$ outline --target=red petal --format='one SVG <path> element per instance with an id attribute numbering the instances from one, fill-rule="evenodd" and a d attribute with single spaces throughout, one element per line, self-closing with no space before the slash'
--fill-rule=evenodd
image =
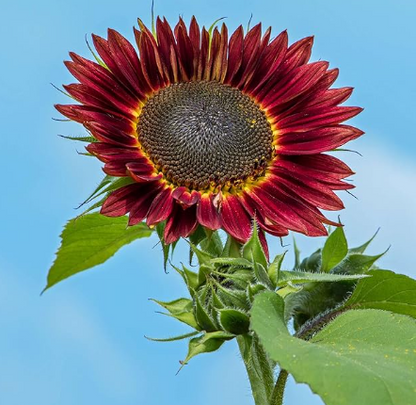
<path id="1" fill-rule="evenodd" d="M 265 48 L 263 59 L 259 63 L 252 81 L 246 90 L 254 95 L 258 94 L 261 88 L 266 84 L 269 79 L 273 77 L 275 72 L 278 70 L 286 55 L 288 42 L 287 32 L 283 31 Z"/>
<path id="2" fill-rule="evenodd" d="M 156 195 L 160 192 L 160 187 L 156 186 L 155 188 L 154 184 L 149 184 L 142 187 L 139 194 L 138 192 L 133 205 L 130 210 L 128 225 L 134 225 L 142 221 L 147 215 Z"/>
<path id="3" fill-rule="evenodd" d="M 189 192 L 186 187 L 177 187 L 172 193 L 173 198 L 179 202 L 182 206 L 186 208 L 191 206 L 197 203 L 201 197 L 200 193 L 194 190 L 191 191 L 193 192 Z"/>
<path id="4" fill-rule="evenodd" d="M 103 204 L 101 208 L 101 214 L 111 217 L 115 217 L 122 216 L 129 212 L 132 207 L 135 203 L 137 199 L 137 197 L 141 195 L 142 186 L 137 184 L 133 184 L 131 185 L 125 186 L 112 192 L 108 197 Z"/>
<path id="5" fill-rule="evenodd" d="M 101 93 L 113 103 L 116 105 L 126 105 L 134 108 L 137 106 L 139 98 L 128 89 L 123 86 L 112 73 L 103 67 L 74 53 L 70 52 L 70 57 L 74 60 L 64 62 L 66 66 L 73 76 L 79 80 L 83 84 L 87 85 L 92 88 Z"/>
<path id="6" fill-rule="evenodd" d="M 277 91 L 272 92 L 261 101 L 263 105 L 269 109 L 287 102 L 297 97 L 311 88 L 319 81 L 328 68 L 328 62 L 317 62 L 306 65 L 303 65 L 294 70 L 291 75 L 287 75 L 287 78 L 283 78 L 282 82 L 276 85 Z"/>
<path id="7" fill-rule="evenodd" d="M 214 196 L 205 194 L 201 196 L 199 203 L 198 201 L 196 216 L 197 214 L 197 219 L 200 224 L 212 230 L 220 229 L 221 223 L 220 216 L 218 212 L 213 203 Z"/>
<path id="8" fill-rule="evenodd" d="M 307 110 L 298 113 L 277 121 L 278 127 L 281 134 L 289 132 L 302 132 L 319 127 L 334 125 L 350 119 L 360 113 L 363 109 L 359 107 L 332 107 L 319 114 L 314 114 Z"/>
<path id="9" fill-rule="evenodd" d="M 228 60 L 228 65 L 227 72 L 224 81 L 224 83 L 230 84 L 234 79 L 234 77 L 240 68 L 242 60 L 243 52 L 244 35 L 244 31 L 241 24 L 231 36 L 229 43 Z"/>
<path id="10" fill-rule="evenodd" d="M 127 134 L 111 125 L 103 125 L 99 122 L 88 122 L 83 125 L 92 133 L 92 135 L 98 140 L 107 143 L 116 145 L 127 146 L 125 147 L 133 146 L 137 147 L 138 143 L 135 135 Z"/>
<path id="11" fill-rule="evenodd" d="M 339 125 L 331 127 L 325 127 L 304 132 L 294 132 L 292 133 L 286 132 L 279 136 L 278 140 L 278 144 L 276 148 L 278 154 L 289 155 L 318 154 L 317 153 L 333 150 L 346 143 L 361 136 L 364 132 L 354 127 L 346 125 Z"/>
<path id="12" fill-rule="evenodd" d="M 160 222 L 165 220 L 169 217 L 172 212 L 175 203 L 172 196 L 172 192 L 171 188 L 167 187 L 157 195 L 157 196 L 153 201 L 150 208 L 149 212 L 147 216 L 147 224 L 150 226 L 154 225 Z"/>
<path id="13" fill-rule="evenodd" d="M 239 198 L 230 194 L 225 196 L 222 202 L 221 211 L 221 221 L 223 229 L 240 242 L 244 243 L 249 239 L 252 231 L 252 226 L 251 217 L 244 208 L 239 200 Z"/>
<path id="14" fill-rule="evenodd" d="M 164 237 L 165 243 L 169 244 L 176 241 L 180 237 L 188 237 L 196 228 L 198 224 L 196 217 L 196 205 L 184 210 L 179 204 L 175 204 L 174 210 L 172 214 L 167 221 L 164 233 Z"/>

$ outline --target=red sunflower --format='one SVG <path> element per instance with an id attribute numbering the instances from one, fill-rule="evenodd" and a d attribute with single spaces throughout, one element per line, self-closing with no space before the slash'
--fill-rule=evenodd
<path id="1" fill-rule="evenodd" d="M 101 214 L 108 216 L 121 216 L 129 213 L 129 226 L 146 219 L 149 227 L 166 220 L 164 240 L 168 243 L 190 235 L 199 224 L 213 230 L 221 228 L 242 243 L 250 237 L 254 215 L 260 228 L 273 235 L 284 236 L 291 230 L 312 236 L 327 234 L 324 224 L 333 224 L 319 210 L 341 210 L 344 204 L 333 191 L 351 189 L 352 185 L 342 180 L 354 173 L 339 159 L 322 152 L 330 151 L 363 134 L 359 129 L 341 123 L 358 114 L 362 109 L 358 107 L 339 106 L 352 94 L 352 88 L 329 89 L 338 76 L 338 69 L 329 70 L 327 61 L 308 63 L 314 38 L 308 37 L 288 46 L 288 39 L 285 31 L 272 40 L 270 27 L 263 35 L 260 23 L 245 34 L 241 25 L 229 38 L 226 24 L 210 33 L 193 18 L 188 29 L 181 18 L 173 31 L 167 21 L 157 18 L 155 34 L 139 21 L 140 30 L 134 29 L 138 53 L 129 41 L 113 29 L 108 31 L 108 39 L 93 35 L 94 45 L 102 61 L 95 63 L 73 53 L 65 65 L 80 83 L 63 86 L 80 104 L 55 106 L 63 115 L 84 125 L 97 141 L 86 147 L 89 152 L 105 163 L 103 171 L 112 176 L 131 178 L 133 183 L 113 191 L 102 205 Z"/>

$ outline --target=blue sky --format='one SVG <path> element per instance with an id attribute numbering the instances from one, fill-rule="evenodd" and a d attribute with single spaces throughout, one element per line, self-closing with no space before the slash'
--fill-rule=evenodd
<path id="1" fill-rule="evenodd" d="M 175 273 L 163 273 L 161 255 L 154 238 L 133 244 L 123 249 L 106 264 L 68 280 L 39 296 L 59 242 L 58 236 L 65 222 L 76 215 L 74 207 L 86 197 L 102 176 L 98 161 L 76 155 L 83 146 L 60 139 L 56 134 L 80 135 L 84 132 L 80 126 L 52 121 L 57 115 L 52 104 L 67 101 L 48 84 L 59 85 L 73 81 L 62 63 L 70 50 L 88 56 L 83 36 L 92 32 L 103 35 L 110 26 L 132 39 L 132 28 L 138 16 L 149 23 L 150 1 L 20 1 L 2 0 L 0 32 L 2 41 L 0 87 L 3 189 L 0 241 L 0 403 L 7 405 L 85 405 L 95 403 L 102 405 L 164 405 L 252 404 L 248 383 L 234 343 L 226 345 L 217 353 L 196 358 L 177 377 L 178 361 L 185 357 L 186 343 L 156 344 L 143 339 L 143 335 L 168 336 L 187 329 L 153 312 L 158 309 L 147 298 L 172 299 L 184 294 L 184 288 Z M 363 242 L 380 226 L 381 230 L 370 252 L 377 253 L 393 245 L 380 265 L 416 277 L 416 272 L 412 266 L 416 197 L 416 164 L 414 153 L 416 147 L 414 101 L 416 94 L 416 32 L 414 28 L 416 4 L 409 1 L 381 2 L 373 0 L 323 1 L 247 1 L 157 0 L 156 11 L 174 23 L 181 14 L 187 22 L 193 13 L 202 24 L 208 25 L 219 17 L 226 16 L 231 29 L 246 23 L 253 12 L 253 22 L 262 21 L 265 27 L 271 25 L 275 35 L 287 27 L 292 42 L 307 35 L 315 35 L 314 60 L 323 59 L 342 70 L 336 85 L 357 87 L 348 104 L 366 107 L 364 112 L 353 122 L 368 133 L 350 146 L 362 153 L 363 157 L 348 153 L 343 157 L 357 173 L 354 179 L 356 200 L 347 194 L 341 195 L 347 206 L 341 216 L 352 244 Z M 285 405 L 305 404 L 316 405 L 322 402 L 305 387 L 298 391 L 290 382 Z M 321 244 L 322 240 L 299 237 L 301 248 L 305 255 Z M 271 246 L 274 253 L 281 252 L 279 242 L 273 239 Z M 184 253 L 183 249 L 178 251 L 177 262 Z"/>

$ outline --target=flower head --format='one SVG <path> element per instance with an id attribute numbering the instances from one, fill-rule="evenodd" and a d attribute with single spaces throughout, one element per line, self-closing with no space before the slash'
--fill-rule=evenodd
<path id="1" fill-rule="evenodd" d="M 241 26 L 229 37 L 226 24 L 210 33 L 193 18 L 188 29 L 181 18 L 173 31 L 166 20 L 158 18 L 154 35 L 140 20 L 138 29 L 134 30 L 138 51 L 119 32 L 108 30 L 108 39 L 93 35 L 94 45 L 101 59 L 96 63 L 73 53 L 65 65 L 80 83 L 63 86 L 80 104 L 55 106 L 61 113 L 70 119 L 82 123 L 97 141 L 86 147 L 88 151 L 104 162 L 104 172 L 112 176 L 131 178 L 131 183 L 112 192 L 102 205 L 101 213 L 108 216 L 121 216 L 129 213 L 129 224 L 133 225 L 145 219 L 150 226 L 166 220 L 164 240 L 168 243 L 191 234 L 199 224 L 213 230 L 222 228 L 241 243 L 250 237 L 254 216 L 261 230 L 277 236 L 284 236 L 291 230 L 314 236 L 327 234 L 324 224 L 332 224 L 319 210 L 340 210 L 344 204 L 334 192 L 354 187 L 342 180 L 353 173 L 341 160 L 322 152 L 330 151 L 361 135 L 362 131 L 341 123 L 358 114 L 362 108 L 339 106 L 352 94 L 352 88 L 330 88 L 338 76 L 338 69 L 329 70 L 327 61 L 309 63 L 313 39 L 309 37 L 288 46 L 288 39 L 285 31 L 272 40 L 270 27 L 263 35 L 260 23 L 246 33 Z"/>

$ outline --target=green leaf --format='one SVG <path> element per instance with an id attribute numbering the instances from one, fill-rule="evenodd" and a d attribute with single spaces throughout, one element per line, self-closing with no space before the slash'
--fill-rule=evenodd
<path id="1" fill-rule="evenodd" d="M 217 294 L 220 299 L 225 305 L 234 307 L 239 308 L 244 310 L 248 310 L 250 305 L 249 304 L 248 298 L 245 291 L 238 290 L 225 287 L 215 280 L 211 280 L 215 285 L 217 289 Z"/>
<path id="2" fill-rule="evenodd" d="M 280 297 L 284 298 L 289 295 L 295 293 L 302 291 L 303 287 L 294 285 L 291 283 L 287 283 L 289 284 L 282 288 L 279 288 L 276 292 Z"/>
<path id="3" fill-rule="evenodd" d="M 190 243 L 190 248 L 191 250 L 197 257 L 199 265 L 207 264 L 213 257 L 214 256 L 209 253 L 197 248 L 194 244 Z"/>
<path id="4" fill-rule="evenodd" d="M 196 230 L 190 235 L 189 240 L 194 247 L 198 246 L 205 238 L 206 240 L 206 234 L 203 227 L 202 226 L 198 226 Z M 194 253 L 193 249 L 191 248 L 189 252 L 189 264 L 193 263 L 192 262 L 193 257 Z"/>
<path id="5" fill-rule="evenodd" d="M 202 330 L 202 329 L 198 324 L 194 315 L 193 312 L 188 311 L 184 311 L 182 312 L 172 313 L 156 312 L 158 313 L 175 319 L 190 326 L 198 331 Z"/>
<path id="6" fill-rule="evenodd" d="M 215 331 L 217 329 L 214 322 L 211 318 L 207 310 L 204 306 L 200 299 L 200 298 L 196 292 L 194 292 L 193 297 L 194 295 L 195 307 L 195 317 L 197 321 L 197 322 L 201 329 L 206 331 L 209 332 Z"/>
<path id="7" fill-rule="evenodd" d="M 232 237 L 232 236 L 228 235 L 227 238 L 221 257 L 241 257 L 241 244 Z"/>
<path id="8" fill-rule="evenodd" d="M 169 302 L 165 302 L 154 299 L 149 299 L 152 301 L 156 303 L 166 309 L 172 314 L 181 313 L 179 312 L 188 311 L 192 311 L 193 307 L 193 301 L 189 299 L 185 298 L 180 298 Z"/>
<path id="9" fill-rule="evenodd" d="M 248 333 L 250 321 L 248 315 L 244 312 L 233 309 L 222 309 L 219 311 L 220 317 L 220 321 L 222 326 L 224 330 L 230 333 L 237 335 Z"/>
<path id="10" fill-rule="evenodd" d="M 253 268 L 253 263 L 252 263 L 246 259 L 242 258 L 224 257 L 220 257 L 218 258 L 214 258 L 210 260 L 210 263 L 215 264 L 244 268 Z"/>
<path id="11" fill-rule="evenodd" d="M 345 303 L 344 308 L 362 309 L 369 308 L 386 310 L 401 314 L 407 315 L 416 318 L 416 280 L 409 277 L 386 270 L 373 270 L 367 273 L 372 277 L 360 281 L 357 285 L 353 293 Z"/>
<path id="12" fill-rule="evenodd" d="M 371 256 L 359 254 L 350 254 L 335 267 L 331 271 L 331 273 L 336 274 L 361 274 L 365 273 L 370 270 L 374 263 L 385 254 L 387 250 L 379 255 Z"/>
<path id="13" fill-rule="evenodd" d="M 199 331 L 196 331 L 177 336 L 166 338 L 153 338 L 146 336 L 145 337 L 146 339 L 157 342 L 169 342 L 181 340 L 191 337 L 192 337 L 200 333 Z"/>
<path id="14" fill-rule="evenodd" d="M 221 331 L 206 333 L 201 336 L 191 339 L 189 343 L 187 356 L 182 363 L 182 367 L 188 363 L 190 359 L 201 353 L 206 353 L 215 351 L 219 349 L 225 341 L 234 338 L 234 335 Z"/>
<path id="15" fill-rule="evenodd" d="M 370 309 L 349 311 L 339 316 L 318 333 L 308 342 L 290 335 L 284 320 L 284 301 L 274 293 L 266 292 L 256 296 L 252 311 L 252 328 L 258 335 L 265 349 L 273 360 L 277 361 L 281 367 L 291 373 L 297 382 L 308 384 L 314 392 L 321 396 L 326 405 L 414 405 L 416 389 L 416 322 L 409 317 L 384 311 Z"/>
<path id="16" fill-rule="evenodd" d="M 202 249 L 216 257 L 216 256 L 220 256 L 223 250 L 223 246 L 220 235 L 219 235 L 218 231 L 212 231 L 206 228 L 205 227 L 205 232 L 207 236 L 204 240 L 202 240 L 200 244 Z"/>
<path id="17" fill-rule="evenodd" d="M 285 256 L 287 252 L 286 250 L 283 254 L 277 255 L 273 261 L 268 268 L 268 275 L 270 280 L 271 280 L 275 287 L 276 287 L 279 279 L 280 274 L 280 270 Z"/>
<path id="18" fill-rule="evenodd" d="M 363 254 L 367 248 L 375 238 L 377 235 L 380 229 L 380 227 L 375 233 L 367 242 L 362 245 L 355 248 L 353 248 L 349 249 L 349 253 L 359 253 Z"/>
<path id="19" fill-rule="evenodd" d="M 69 140 L 78 141 L 88 143 L 92 143 L 97 142 L 97 139 L 91 136 L 74 136 L 58 135 L 62 138 Z M 60 89 L 57 90 L 61 91 Z M 66 94 L 65 91 L 64 94 Z M 72 98 L 71 95 L 70 97 Z"/>
<path id="20" fill-rule="evenodd" d="M 328 272 L 340 262 L 347 255 L 348 251 L 348 246 L 344 231 L 342 227 L 338 227 L 334 232 L 332 232 L 326 240 L 325 244 L 322 250 L 321 263 L 321 272 Z"/>
<path id="21" fill-rule="evenodd" d="M 264 284 L 268 289 L 272 290 L 275 288 L 269 277 L 267 272 L 265 268 L 260 263 L 256 262 L 254 262 L 254 273 L 256 280 L 260 283 Z"/>
<path id="22" fill-rule="evenodd" d="M 294 265 L 294 269 L 298 269 L 301 263 L 300 262 L 300 253 L 301 253 L 297 245 L 295 237 L 293 235 L 293 239 L 294 255 L 294 261 L 295 261 Z"/>
<path id="23" fill-rule="evenodd" d="M 257 263 L 261 264 L 264 268 L 268 268 L 268 262 L 259 238 L 257 224 L 254 222 L 253 227 L 252 234 L 249 240 L 243 245 L 242 252 L 243 257 L 253 263 Z"/>
<path id="24" fill-rule="evenodd" d="M 47 279 L 47 284 L 44 291 L 59 282 L 77 273 L 88 269 L 104 262 L 112 256 L 123 246 L 128 244 L 137 239 L 150 236 L 152 232 L 145 224 L 139 224 L 131 227 L 127 227 L 127 217 L 123 217 L 113 218 L 104 216 L 98 213 L 92 213 L 69 221 L 61 235 L 62 242 L 61 246 L 58 250 L 56 259 L 49 271 Z"/>
<path id="25" fill-rule="evenodd" d="M 302 261 L 299 266 L 295 267 L 295 270 L 307 271 L 312 272 L 319 272 L 321 267 L 321 263 L 322 249 L 318 249 L 311 255 L 303 260 Z"/>
<path id="26" fill-rule="evenodd" d="M 315 273 L 299 271 L 281 271 L 279 280 L 277 286 L 282 287 L 288 284 L 289 282 L 293 284 L 300 284 L 310 282 L 329 282 L 348 281 L 352 281 L 357 280 L 368 277 L 367 275 L 355 274 L 342 274 L 320 273 Z"/>
<path id="27" fill-rule="evenodd" d="M 248 284 L 246 291 L 246 294 L 251 304 L 254 300 L 254 298 L 258 293 L 262 292 L 267 289 L 263 284 Z"/>

